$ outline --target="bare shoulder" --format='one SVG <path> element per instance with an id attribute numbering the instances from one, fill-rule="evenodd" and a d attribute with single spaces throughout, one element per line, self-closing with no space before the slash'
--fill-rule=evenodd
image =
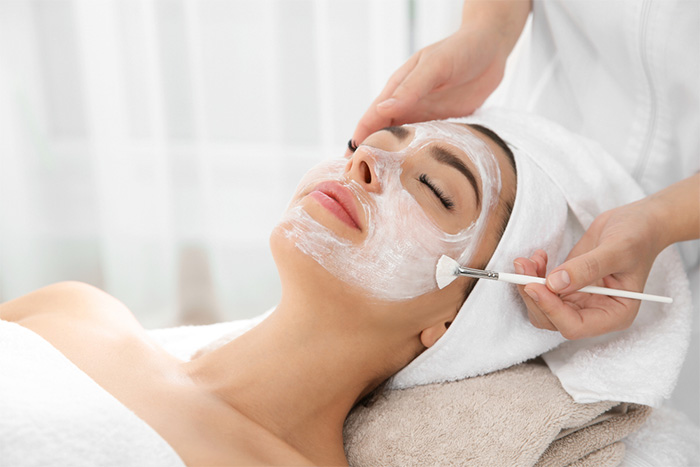
<path id="1" fill-rule="evenodd" d="M 97 383 L 145 421 L 174 448 L 187 465 L 314 465 L 295 449 L 264 428 L 192 383 L 180 362 L 154 343 L 126 306 L 114 297 L 95 287 L 81 282 L 61 282 L 40 289 L 0 305 L 0 318 L 17 323 L 33 331 L 45 339 Z"/>
<path id="2" fill-rule="evenodd" d="M 17 323 L 39 335 L 106 390 L 130 407 L 127 397 L 134 392 L 133 377 L 135 372 L 154 372 L 153 367 L 162 360 L 165 353 L 153 345 L 144 329 L 124 304 L 104 291 L 85 283 L 71 281 L 52 284 L 0 305 L 0 319 Z"/>
<path id="3" fill-rule="evenodd" d="M 140 326 L 129 309 L 119 300 L 98 288 L 86 283 L 75 281 L 66 281 L 50 285 L 4 303 L 0 305 L 0 319 L 24 325 L 39 318 L 57 318 L 81 321 L 92 321 L 115 325 L 119 328 L 125 326 Z"/>

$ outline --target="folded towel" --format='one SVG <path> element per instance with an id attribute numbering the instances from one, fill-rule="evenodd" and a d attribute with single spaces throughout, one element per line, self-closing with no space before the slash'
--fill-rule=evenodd
<path id="1" fill-rule="evenodd" d="M 17 324 L 0 320 L 0 465 L 11 467 L 37 466 L 108 467 L 145 466 L 164 467 L 171 466 L 184 467 L 184 463 L 166 441 L 161 438 L 152 428 L 102 388 L 39 335 Z"/>
<path id="2" fill-rule="evenodd" d="M 614 400 L 657 406 L 670 395 L 675 384 L 689 343 L 691 306 L 687 278 L 675 248 L 669 248 L 660 255 L 650 275 L 646 288 L 649 293 L 673 296 L 674 304 L 642 303 L 637 319 L 629 329 L 597 338 L 567 341 L 559 333 L 537 329 L 529 323 L 526 309 L 514 285 L 485 280 L 479 281 L 444 336 L 394 377 L 391 387 L 402 388 L 475 376 L 511 366 L 542 354 L 567 391 L 579 402 Z M 513 151 L 517 167 L 517 194 L 510 221 L 487 268 L 497 271 L 512 272 L 515 257 L 531 255 L 538 247 L 548 252 L 551 267 L 561 264 L 576 241 L 599 213 L 644 196 L 636 182 L 598 145 L 542 118 L 512 111 L 488 109 L 458 121 L 482 124 L 498 133 Z"/>
<path id="3" fill-rule="evenodd" d="M 357 406 L 347 419 L 344 432 L 346 452 L 353 467 L 382 465 L 391 466 L 463 465 L 484 466 L 616 466 L 622 461 L 626 447 L 619 441 L 640 427 L 652 410 L 645 406 L 605 401 L 587 404 L 576 403 L 564 390 L 558 380 L 544 364 L 534 361 L 486 375 L 456 382 L 433 384 L 383 393 L 370 407 Z"/>

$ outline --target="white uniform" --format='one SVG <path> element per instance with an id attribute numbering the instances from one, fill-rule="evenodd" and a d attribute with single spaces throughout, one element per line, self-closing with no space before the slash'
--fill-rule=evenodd
<path id="1" fill-rule="evenodd" d="M 534 0 L 531 33 L 523 42 L 500 98 L 510 106 L 540 114 L 600 143 L 638 182 L 648 195 L 700 171 L 700 0 Z M 696 324 L 688 358 L 679 383 L 680 401 L 673 404 L 686 410 L 697 411 L 698 333 Z M 699 241 L 681 243 L 681 251 L 694 294 L 697 322 L 700 275 Z"/>
<path id="2" fill-rule="evenodd" d="M 700 170 L 700 0 L 535 0 L 533 4 L 532 35 L 515 67 L 512 82 L 504 97 L 510 105 L 542 115 L 598 142 L 630 172 L 647 193 L 653 193 Z M 698 268 L 698 242 L 683 245 L 684 260 L 689 272 Z"/>

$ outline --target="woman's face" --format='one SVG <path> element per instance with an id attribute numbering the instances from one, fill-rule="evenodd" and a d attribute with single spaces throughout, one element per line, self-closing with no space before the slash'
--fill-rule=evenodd
<path id="1" fill-rule="evenodd" d="M 279 227 L 300 252 L 310 257 L 333 276 L 349 285 L 360 288 L 374 298 L 384 301 L 407 300 L 436 290 L 435 267 L 443 253 L 466 265 L 476 265 L 483 261 L 482 240 L 493 225 L 492 218 L 500 201 L 502 188 L 502 162 L 485 136 L 462 125 L 448 122 L 430 122 L 386 129 L 373 134 L 361 144 L 350 159 L 337 159 L 324 162 L 310 170 L 301 181 Z"/>

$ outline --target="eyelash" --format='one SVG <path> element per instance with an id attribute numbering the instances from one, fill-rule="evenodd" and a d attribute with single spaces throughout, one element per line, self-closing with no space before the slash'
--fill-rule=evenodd
<path id="1" fill-rule="evenodd" d="M 452 210 L 454 206 L 454 202 L 448 197 L 435 185 L 431 181 L 426 174 L 421 174 L 419 177 L 419 181 L 427 186 L 437 197 L 447 210 Z"/>
<path id="2" fill-rule="evenodd" d="M 419 177 L 419 181 L 427 186 L 435 195 L 440 201 L 446 209 L 451 210 L 454 208 L 454 203 L 449 197 L 445 196 L 443 192 L 435 185 L 429 179 L 426 174 L 421 174 Z M 348 147 L 350 151 L 354 153 L 358 147 L 354 140 L 350 139 L 348 142 Z"/>

